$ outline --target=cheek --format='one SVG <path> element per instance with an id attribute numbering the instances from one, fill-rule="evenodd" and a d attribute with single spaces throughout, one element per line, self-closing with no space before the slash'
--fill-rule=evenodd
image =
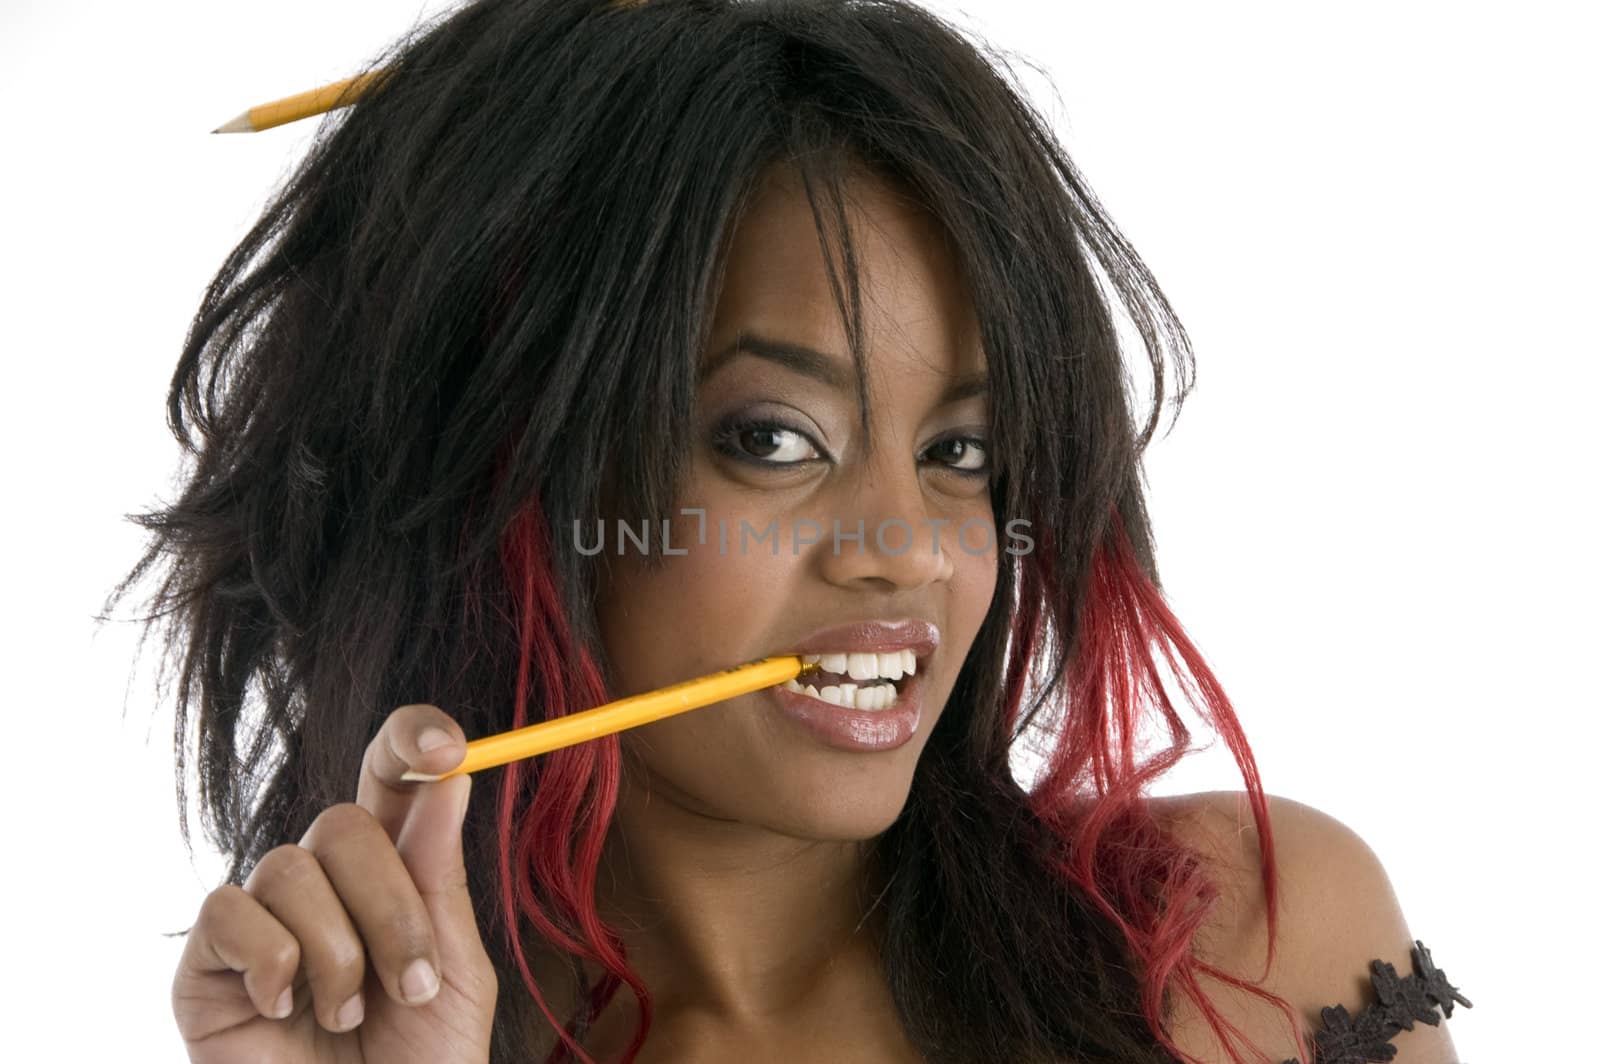
<path id="1" fill-rule="evenodd" d="M 992 605 L 997 587 L 998 565 L 995 555 L 991 554 L 982 559 L 982 567 L 974 575 L 974 586 L 961 597 L 959 607 L 963 614 L 960 624 L 966 636 L 969 651 Z"/>
<path id="2" fill-rule="evenodd" d="M 958 545 L 948 595 L 948 634 L 950 647 L 962 659 L 969 651 L 992 604 L 998 582 L 1000 551 L 1008 545 L 1002 534 L 997 543 L 977 553 L 970 553 Z M 987 507 L 974 519 L 992 524 Z M 975 532 L 969 540 L 974 551 L 983 545 Z M 952 672 L 947 681 L 953 686 L 955 677 Z"/>
<path id="3" fill-rule="evenodd" d="M 681 527 L 674 521 L 671 545 L 688 553 L 664 557 L 658 566 L 648 569 L 630 542 L 624 556 L 609 558 L 610 574 L 597 604 L 601 631 L 620 686 L 619 696 L 637 693 L 729 667 L 775 651 L 761 642 L 766 633 L 783 630 L 782 616 L 796 572 L 803 560 L 782 549 L 774 556 L 768 544 L 741 552 L 733 535 L 725 553 L 720 553 L 715 521 L 708 522 L 704 546 L 695 541 L 696 523 L 692 517 Z"/>
<path id="4" fill-rule="evenodd" d="M 673 521 L 672 546 L 688 553 L 664 558 L 658 566 L 648 569 L 630 543 L 624 557 L 611 556 L 597 609 L 601 632 L 613 669 L 616 698 L 645 692 L 777 652 L 772 633 L 788 630 L 784 615 L 804 559 L 782 549 L 774 557 L 769 544 L 741 553 L 731 535 L 726 554 L 719 554 L 715 521 L 708 522 L 706 545 L 692 539 L 695 523 L 691 517 L 683 534 Z M 622 746 L 647 767 L 658 785 L 669 788 L 677 800 L 718 816 L 759 808 L 772 781 L 752 767 L 766 759 L 759 754 L 771 740 L 746 697 L 686 712 L 622 733 Z"/>

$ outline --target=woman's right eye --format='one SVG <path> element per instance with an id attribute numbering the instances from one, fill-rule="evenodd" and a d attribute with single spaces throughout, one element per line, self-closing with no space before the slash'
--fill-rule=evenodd
<path id="1" fill-rule="evenodd" d="M 822 458 L 820 450 L 805 433 L 788 425 L 765 419 L 751 419 L 732 422 L 719 428 L 714 437 L 714 444 L 720 452 L 736 459 L 764 466 L 791 466 Z"/>

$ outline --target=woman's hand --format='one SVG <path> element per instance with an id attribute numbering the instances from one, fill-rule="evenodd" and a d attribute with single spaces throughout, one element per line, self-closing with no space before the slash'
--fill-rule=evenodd
<path id="1" fill-rule="evenodd" d="M 209 894 L 189 935 L 171 990 L 174 1012 L 191 1060 L 202 1064 L 271 1061 L 395 1064 L 483 1064 L 487 1058 L 498 981 L 478 934 L 464 868 L 461 832 L 470 786 L 469 776 L 422 784 L 401 783 L 400 774 L 412 769 L 435 774 L 454 768 L 465 755 L 465 738 L 456 723 L 435 706 L 411 705 L 393 711 L 365 752 L 355 803 L 331 806 L 320 814 L 297 845 L 282 845 L 265 855 L 242 888 L 227 884 Z"/>

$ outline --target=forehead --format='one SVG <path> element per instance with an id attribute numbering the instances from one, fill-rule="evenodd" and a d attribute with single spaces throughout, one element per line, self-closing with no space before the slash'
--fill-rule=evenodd
<path id="1" fill-rule="evenodd" d="M 965 283 L 941 225 L 909 195 L 876 175 L 856 171 L 844 186 L 861 291 L 863 324 L 869 353 L 886 348 L 913 350 L 954 372 L 969 372 L 983 365 L 977 342 L 976 318 Z M 712 351 L 742 328 L 771 335 L 804 336 L 809 342 L 847 357 L 848 348 L 813 211 L 798 173 L 788 166 L 770 168 L 733 236 L 714 318 Z M 835 236 L 831 256 L 842 286 L 846 285 L 844 258 Z"/>

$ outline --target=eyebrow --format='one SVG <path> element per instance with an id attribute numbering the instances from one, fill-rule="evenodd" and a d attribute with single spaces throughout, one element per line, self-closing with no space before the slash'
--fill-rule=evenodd
<path id="1" fill-rule="evenodd" d="M 843 360 L 832 357 L 819 350 L 800 344 L 764 336 L 747 331 L 740 331 L 731 342 L 709 357 L 700 369 L 698 380 L 703 382 L 740 354 L 766 359 L 798 374 L 817 380 L 835 391 L 849 391 L 854 375 L 843 368 Z M 990 386 L 987 372 L 980 372 L 959 377 L 952 381 L 941 396 L 937 405 L 942 406 L 973 397 L 987 395 Z"/>

